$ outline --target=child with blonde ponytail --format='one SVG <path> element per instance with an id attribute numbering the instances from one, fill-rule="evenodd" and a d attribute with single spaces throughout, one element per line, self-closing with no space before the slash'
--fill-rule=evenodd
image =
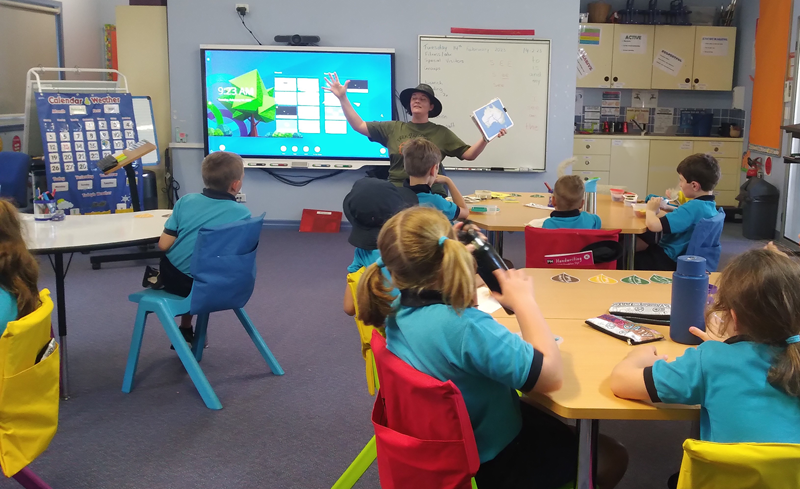
<path id="1" fill-rule="evenodd" d="M 521 401 L 516 392 L 549 392 L 561 388 L 562 364 L 557 344 L 534 299 L 532 279 L 523 272 L 515 270 L 495 272 L 503 293 L 495 295 L 500 303 L 516 311 L 522 337 L 511 332 L 488 315 L 472 307 L 475 294 L 475 262 L 469 249 L 457 240 L 455 229 L 441 212 L 432 208 L 414 207 L 400 212 L 385 223 L 378 237 L 381 258 L 367 269 L 359 284 L 357 300 L 362 321 L 371 325 L 385 325 L 388 349 L 411 366 L 442 381 L 451 380 L 460 389 L 470 416 L 481 462 L 476 478 L 479 487 L 504 488 L 530 487 L 557 488 L 573 480 L 576 471 L 577 445 L 574 433 L 568 426 Z M 606 474 L 602 453 L 609 440 L 600 438 L 599 487 L 613 487 L 624 473 L 627 457 L 624 449 L 616 454 L 617 473 Z M 389 292 L 397 287 L 401 297 L 395 298 Z M 391 282 L 387 281 L 382 268 L 390 272 Z"/>
<path id="2" fill-rule="evenodd" d="M 733 259 L 720 276 L 718 293 L 706 316 L 707 331 L 691 328 L 691 332 L 705 341 L 697 348 L 691 348 L 671 363 L 658 356 L 654 346 L 646 345 L 633 350 L 612 372 L 611 387 L 615 394 L 621 397 L 658 402 L 701 405 L 700 436 L 702 440 L 724 443 L 752 442 L 800 444 L 800 285 L 800 263 L 774 251 L 761 249 L 748 251 Z"/>

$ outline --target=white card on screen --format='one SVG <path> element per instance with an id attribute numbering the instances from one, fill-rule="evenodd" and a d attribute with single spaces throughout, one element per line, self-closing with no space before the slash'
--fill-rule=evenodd
<path id="1" fill-rule="evenodd" d="M 471 117 L 480 130 L 485 140 L 490 141 L 496 137 L 502 129 L 507 129 L 513 126 L 513 122 L 508 114 L 506 109 L 499 98 L 495 98 L 485 105 L 474 111 Z"/>

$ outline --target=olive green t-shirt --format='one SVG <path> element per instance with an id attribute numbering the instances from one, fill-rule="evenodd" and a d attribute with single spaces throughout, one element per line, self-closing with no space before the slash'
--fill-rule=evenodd
<path id="1" fill-rule="evenodd" d="M 404 170 L 403 157 L 400 151 L 400 147 L 404 141 L 417 137 L 422 137 L 434 143 L 442 152 L 441 161 L 447 156 L 462 159 L 463 155 L 470 147 L 450 130 L 444 126 L 431 122 L 421 124 L 398 121 L 382 121 L 378 122 L 367 122 L 370 140 L 378 143 L 389 149 L 390 158 L 389 181 L 399 186 L 409 177 Z"/>

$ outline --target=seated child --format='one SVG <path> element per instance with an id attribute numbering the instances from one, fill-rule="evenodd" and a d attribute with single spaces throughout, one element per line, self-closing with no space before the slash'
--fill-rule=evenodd
<path id="1" fill-rule="evenodd" d="M 417 194 L 420 206 L 437 208 L 450 220 L 465 219 L 469 216 L 469 209 L 461 194 L 451 179 L 443 175 L 439 175 L 439 164 L 441 160 L 441 152 L 435 144 L 423 138 L 411 138 L 403 143 L 401 149 L 404 160 L 404 169 L 410 178 L 403 184 Z M 440 183 L 447 186 L 454 202 L 450 202 L 440 195 L 431 193 L 431 186 L 435 183 Z"/>
<path id="2" fill-rule="evenodd" d="M 566 175 L 558 178 L 553 189 L 552 202 L 555 209 L 543 223 L 541 228 L 548 229 L 601 229 L 601 220 L 599 216 L 582 211 L 585 198 L 585 188 L 583 180 L 577 175 Z"/>
<path id="3" fill-rule="evenodd" d="M 658 354 L 655 345 L 637 346 L 611 373 L 610 386 L 615 395 L 623 398 L 692 405 L 701 404 L 700 435 L 701 440 L 723 443 L 800 443 L 800 287 L 800 263 L 781 254 L 762 249 L 748 251 L 734 258 L 723 271 L 720 277 L 714 303 L 706 314 L 706 332 L 691 327 L 691 332 L 705 341 L 697 348 L 687 348 L 683 355 L 670 362 Z"/>
<path id="4" fill-rule="evenodd" d="M 677 167 L 680 181 L 679 186 L 686 198 L 690 199 L 670 213 L 659 213 L 662 200 L 659 196 L 652 198 L 647 202 L 646 217 L 646 226 L 651 233 L 644 233 L 638 241 L 634 262 L 636 270 L 659 270 L 672 271 L 676 270 L 678 257 L 685 254 L 695 226 L 700 220 L 713 217 L 717 214 L 715 199 L 713 191 L 721 176 L 719 164 L 713 156 L 702 154 L 695 154 L 684 159 Z M 663 232 L 663 236 L 659 242 L 655 243 L 653 233 Z"/>
<path id="5" fill-rule="evenodd" d="M 363 178 L 355 182 L 351 190 L 345 197 L 343 203 L 343 211 L 352 228 L 348 241 L 355 249 L 353 262 L 347 268 L 348 273 L 352 273 L 375 262 L 380 256 L 377 246 L 378 235 L 383 224 L 400 210 L 418 204 L 416 195 L 407 188 L 399 188 L 385 180 L 374 178 Z M 355 315 L 353 296 L 348 286 L 346 286 L 343 304 L 344 311 L 351 316 Z"/>
<path id="6" fill-rule="evenodd" d="M 37 283 L 39 270 L 38 263 L 28 250 L 23 237 L 17 208 L 8 201 L 3 199 L 0 203 L 0 336 L 5 331 L 8 322 L 15 321 L 33 312 L 41 305 Z"/>
<path id="7" fill-rule="evenodd" d="M 234 153 L 218 151 L 210 154 L 203 160 L 201 167 L 202 177 L 205 187 L 201 193 L 188 194 L 179 199 L 176 203 L 158 243 L 159 248 L 167 253 L 160 261 L 159 281 L 165 291 L 186 298 L 191 292 L 193 281 L 190 271 L 191 260 L 199 230 L 204 227 L 224 224 L 249 218 L 251 214 L 247 207 L 237 202 L 235 197 L 242 188 L 244 172 L 243 162 L 240 156 Z M 187 342 L 191 343 L 193 339 L 192 315 L 186 314 L 181 316 L 180 331 Z"/>
<path id="8" fill-rule="evenodd" d="M 563 369 L 559 348 L 534 298 L 532 279 L 523 272 L 515 270 L 495 272 L 502 290 L 496 297 L 499 302 L 515 311 L 522 336 L 514 334 L 487 314 L 471 306 L 475 293 L 475 262 L 470 251 L 456 239 L 456 230 L 440 212 L 430 208 L 414 207 L 400 212 L 384 225 L 378 238 L 381 259 L 366 269 L 358 291 L 358 306 L 362 321 L 369 325 L 384 325 L 389 350 L 414 368 L 441 381 L 451 380 L 462 393 L 474 432 L 481 464 L 476 476 L 477 486 L 498 489 L 526 487 L 557 488 L 573 480 L 576 472 L 577 442 L 574 432 L 565 424 L 521 401 L 515 389 L 525 392 L 552 392 L 562 387 Z M 607 438 L 600 436 L 598 479 L 599 487 L 611 488 L 621 479 L 627 465 L 627 451 Z M 400 297 L 393 302 L 389 292 L 394 286 L 400 290 Z M 382 268 L 389 269 L 391 281 L 387 284 Z"/>

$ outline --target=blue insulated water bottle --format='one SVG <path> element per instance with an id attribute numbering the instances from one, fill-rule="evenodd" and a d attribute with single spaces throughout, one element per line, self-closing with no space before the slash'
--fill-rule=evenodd
<path id="1" fill-rule="evenodd" d="M 694 326 L 705 332 L 705 322 L 704 315 L 707 301 L 709 280 L 706 271 L 706 258 L 695 256 L 680 256 L 677 261 L 677 270 L 673 275 L 670 327 L 670 338 L 677 343 L 692 345 L 699 345 L 703 341 L 691 333 L 688 328 Z"/>

